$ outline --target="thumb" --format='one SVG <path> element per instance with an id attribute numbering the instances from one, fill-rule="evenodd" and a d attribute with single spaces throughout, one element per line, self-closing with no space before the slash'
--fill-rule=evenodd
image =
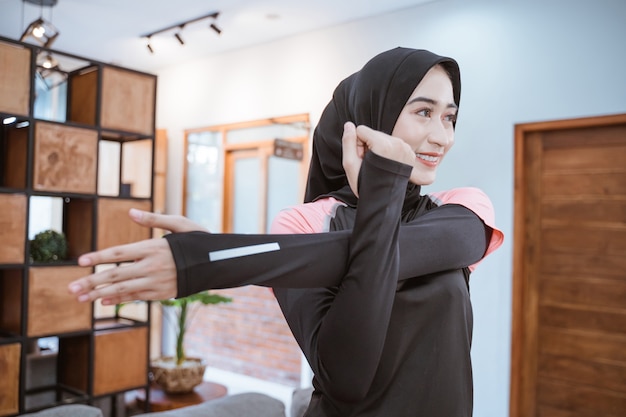
<path id="1" fill-rule="evenodd" d="M 353 193 L 358 197 L 358 176 L 361 164 L 361 157 L 359 154 L 359 146 L 360 142 L 358 138 L 355 125 L 351 122 L 344 123 L 344 130 L 342 138 L 342 164 L 350 187 Z"/>
<path id="2" fill-rule="evenodd" d="M 207 231 L 204 227 L 183 216 L 176 215 L 160 214 L 131 208 L 129 211 L 129 215 L 133 221 L 145 227 L 163 229 L 174 233 L 178 233 L 194 231 Z"/>
<path id="3" fill-rule="evenodd" d="M 351 160 L 358 157 L 357 150 L 357 141 L 356 126 L 351 122 L 346 122 L 344 125 L 344 129 L 342 139 L 342 149 L 344 162 L 347 159 Z"/>
<path id="4" fill-rule="evenodd" d="M 142 226 L 153 228 L 160 228 L 168 230 L 172 230 L 173 227 L 175 227 L 175 219 L 171 218 L 172 216 L 163 215 L 151 212 L 131 208 L 129 211 L 129 215 L 133 221 Z"/>

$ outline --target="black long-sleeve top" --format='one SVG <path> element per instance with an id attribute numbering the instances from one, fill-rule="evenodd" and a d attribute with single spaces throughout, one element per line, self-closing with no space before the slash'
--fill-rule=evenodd
<path id="1" fill-rule="evenodd" d="M 315 393 L 306 416 L 470 416 L 472 407 L 472 382 L 470 356 L 472 314 L 464 268 L 476 262 L 484 255 L 490 229 L 471 211 L 457 204 L 436 207 L 405 223 L 401 222 L 401 213 L 410 167 L 369 153 L 364 159 L 360 180 L 360 197 L 354 218 L 347 215 L 338 227 L 347 229 L 324 233 L 295 235 L 254 235 L 191 233 L 167 235 L 178 270 L 178 297 L 206 289 L 232 287 L 251 284 L 273 287 L 287 321 L 314 372 Z"/>

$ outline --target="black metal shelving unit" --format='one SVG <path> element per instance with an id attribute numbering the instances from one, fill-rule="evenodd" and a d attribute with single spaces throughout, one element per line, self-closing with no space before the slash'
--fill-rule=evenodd
<path id="1" fill-rule="evenodd" d="M 99 205 L 102 199 L 131 200 L 151 209 L 154 189 L 154 155 L 156 76 L 77 56 L 59 51 L 0 37 L 0 59 L 4 48 L 19 48 L 30 51 L 30 81 L 27 114 L 7 110 L 1 94 L 4 68 L 0 68 L 0 166 L 0 206 L 4 197 L 19 199 L 25 210 L 16 215 L 24 220 L 24 224 L 15 226 L 22 231 L 23 241 L 0 243 L 0 366 L 5 361 L 9 370 L 0 386 L 7 393 L 0 401 L 0 417 L 11 417 L 63 404 L 78 403 L 97 405 L 109 402 L 108 414 L 114 417 L 118 416 L 116 403 L 126 392 L 138 389 L 149 391 L 150 305 L 145 302 L 145 317 L 139 320 L 116 313 L 96 318 L 94 304 L 89 306 L 90 325 L 84 328 L 65 331 L 29 331 L 30 306 L 36 303 L 47 303 L 46 299 L 34 299 L 31 293 L 31 272 L 35 267 L 39 271 L 65 271 L 59 268 L 77 268 L 77 253 L 71 253 L 70 259 L 56 263 L 34 263 L 30 261 L 29 236 L 29 219 L 31 215 L 31 203 L 34 197 L 44 197 L 62 200 L 62 232 L 84 233 L 81 251 L 96 250 L 98 246 Z M 36 129 L 41 126 L 79 129 L 92 132 L 96 138 L 94 168 L 94 192 L 48 189 L 41 186 L 34 186 Z M 145 103 L 150 112 L 151 124 L 146 132 L 103 126 L 101 122 L 104 72 L 111 70 L 120 71 L 146 78 L 148 84 L 154 86 L 152 103 Z M 144 376 L 141 381 L 117 387 L 113 385 L 101 387 L 97 373 L 99 357 L 104 352 L 97 352 L 98 339 L 123 331 L 138 330 L 145 335 L 144 358 L 137 358 Z M 42 67 L 37 66 L 37 56 L 47 54 L 72 62 L 75 67 L 68 71 L 56 69 L 67 85 L 65 115 L 57 114 L 50 118 L 37 115 L 37 77 L 41 77 Z M 151 141 L 150 195 L 138 197 L 126 194 L 127 188 L 123 182 L 123 144 L 140 140 Z M 87 103 L 94 108 L 93 123 L 71 120 L 70 113 L 73 107 L 86 105 L 72 100 L 72 77 L 87 70 L 97 71 L 97 82 L 93 89 L 95 103 Z M 100 160 L 100 144 L 104 141 L 119 143 L 118 195 L 99 195 L 99 165 L 108 162 Z M 35 357 L 47 360 L 56 375 L 49 383 L 34 386 Z M 46 338 L 57 339 L 57 352 L 32 353 L 31 348 Z M 3 253 L 22 245 L 22 258 L 3 261 Z M 0 207 L 0 224 L 12 219 L 9 206 Z M 51 312 L 59 312 L 61 306 L 51 305 Z M 51 298 L 63 299 L 57 292 Z M 67 293 L 67 302 L 75 302 Z M 13 374 L 17 374 L 15 381 L 9 379 Z M 19 358 L 19 364 L 14 363 L 16 354 Z M 61 147 L 57 152 L 68 152 Z M 74 243 L 68 238 L 69 247 Z M 11 393 L 16 391 L 17 399 Z"/>

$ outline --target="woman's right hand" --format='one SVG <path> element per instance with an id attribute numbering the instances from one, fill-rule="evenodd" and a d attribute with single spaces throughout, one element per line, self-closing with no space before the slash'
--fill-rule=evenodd
<path id="1" fill-rule="evenodd" d="M 415 159 L 415 153 L 408 144 L 401 139 L 370 128 L 363 125 L 355 126 L 351 121 L 344 124 L 344 130 L 342 138 L 342 164 L 352 191 L 358 198 L 358 178 L 361 165 L 366 152 L 371 151 L 383 157 L 413 166 Z"/>
<path id="2" fill-rule="evenodd" d="M 70 283 L 68 289 L 81 302 L 90 302 L 100 298 L 105 306 L 136 300 L 159 300 L 175 297 L 177 293 L 177 285 L 176 266 L 168 242 L 164 239 L 156 238 L 113 247 L 85 254 L 79 257 L 78 262 L 79 266 L 93 266 L 104 264 L 123 264 L 81 278 Z M 174 232 L 207 231 L 205 228 L 182 216 L 158 214 L 131 209 L 129 215 L 133 221 L 145 227 L 165 229 Z"/>

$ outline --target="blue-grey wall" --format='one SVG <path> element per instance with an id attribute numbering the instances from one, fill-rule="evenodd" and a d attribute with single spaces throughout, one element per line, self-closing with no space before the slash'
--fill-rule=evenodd
<path id="1" fill-rule="evenodd" d="M 338 81 L 357 69 L 375 53 L 397 46 L 423 48 L 454 57 L 459 61 L 462 72 L 463 91 L 455 146 L 441 168 L 437 182 L 429 190 L 469 185 L 480 187 L 490 195 L 496 209 L 497 222 L 507 235 L 504 246 L 482 263 L 472 277 L 472 296 L 475 314 L 473 356 L 475 380 L 475 416 L 480 417 L 501 417 L 508 414 L 510 354 L 513 220 L 513 130 L 516 123 L 621 113 L 626 112 L 626 0 L 440 0 L 375 18 L 363 20 L 170 68 L 159 73 L 158 126 L 169 130 L 170 142 L 168 189 L 168 211 L 174 213 L 180 212 L 180 193 L 182 181 L 182 136 L 185 128 L 308 112 L 315 123 Z"/>

